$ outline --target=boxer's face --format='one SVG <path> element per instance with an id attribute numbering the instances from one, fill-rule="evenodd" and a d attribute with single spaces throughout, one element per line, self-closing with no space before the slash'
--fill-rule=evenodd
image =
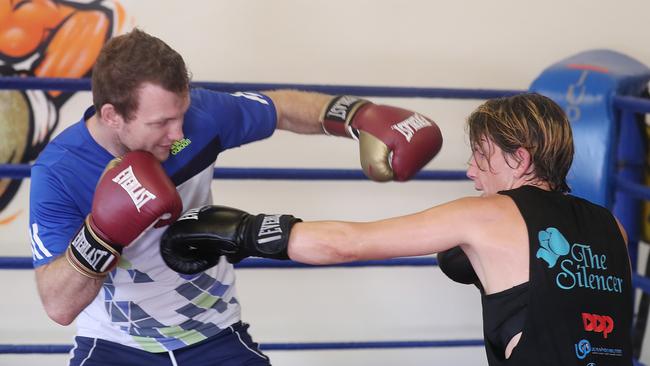
<path id="1" fill-rule="evenodd" d="M 135 112 L 133 118 L 120 124 L 118 131 L 118 138 L 127 151 L 142 150 L 151 152 L 158 160 L 163 161 L 169 157 L 171 145 L 176 141 L 183 138 L 183 131 L 182 131 L 184 115 L 189 107 L 189 94 L 180 95 L 166 90 L 160 86 L 150 83 L 144 83 L 140 89 L 138 95 L 139 99 L 138 108 Z"/>
<path id="2" fill-rule="evenodd" d="M 467 171 L 467 175 L 474 183 L 475 189 L 482 192 L 483 196 L 495 194 L 499 191 L 515 188 L 518 181 L 515 174 L 515 167 L 519 164 L 510 157 L 505 155 L 501 149 L 489 139 L 484 138 L 480 140 L 481 146 L 474 147 Z"/>

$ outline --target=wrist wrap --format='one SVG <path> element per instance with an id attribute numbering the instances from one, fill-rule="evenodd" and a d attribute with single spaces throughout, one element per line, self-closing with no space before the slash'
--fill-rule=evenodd
<path id="1" fill-rule="evenodd" d="M 73 268 L 86 277 L 98 279 L 102 278 L 116 266 L 121 256 L 121 247 L 113 246 L 106 242 L 96 235 L 90 224 L 90 215 L 89 215 L 71 242 L 66 251 L 66 258 Z"/>

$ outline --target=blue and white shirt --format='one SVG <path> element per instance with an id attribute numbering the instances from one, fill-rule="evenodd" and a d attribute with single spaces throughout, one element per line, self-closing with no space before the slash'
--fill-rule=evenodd
<path id="1" fill-rule="evenodd" d="M 159 254 L 159 240 L 165 228 L 151 228 L 124 250 L 117 268 L 110 273 L 97 296 L 77 318 L 78 335 L 108 340 L 152 352 L 160 352 L 177 349 L 200 341 L 214 335 L 240 319 L 240 309 L 236 296 L 233 266 L 223 259 L 218 265 L 204 272 L 192 276 L 178 274 L 167 267 Z M 34 266 L 38 267 L 50 262 L 65 252 L 70 241 L 91 209 L 95 187 L 107 163 L 114 157 L 91 137 L 85 122 L 96 112 L 91 106 L 79 122 L 69 127 L 51 141 L 37 159 L 31 171 L 30 216 L 30 229 Z M 175 144 L 169 159 L 162 164 L 176 186 L 183 203 L 183 211 L 212 203 L 211 185 L 215 161 L 219 153 L 227 149 L 268 137 L 275 131 L 277 117 L 275 107 L 268 97 L 251 93 L 228 94 L 193 88 L 190 93 L 191 103 L 184 119 L 184 139 Z"/>

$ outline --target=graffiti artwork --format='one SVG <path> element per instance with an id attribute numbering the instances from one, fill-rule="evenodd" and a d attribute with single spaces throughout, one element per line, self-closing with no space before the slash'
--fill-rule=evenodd
<path id="1" fill-rule="evenodd" d="M 49 0 L 0 0 L 0 76 L 20 76 L 74 78 L 88 77 L 101 48 L 110 37 L 124 32 L 126 16 L 123 6 L 114 0 L 77 1 Z M 8 90 L 0 92 L 0 163 L 21 164 L 34 160 L 49 140 L 58 123 L 60 109 L 75 92 L 31 90 Z M 20 187 L 21 180 L 0 179 L 0 213 L 5 209 Z M 13 220 L 20 213 L 10 213 L 10 217 L 0 217 L 0 224 Z"/>

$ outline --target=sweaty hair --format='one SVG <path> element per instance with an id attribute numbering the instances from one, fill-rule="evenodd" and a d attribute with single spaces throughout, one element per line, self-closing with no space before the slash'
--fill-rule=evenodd
<path id="1" fill-rule="evenodd" d="M 505 98 L 501 98 L 489 100 L 477 108 L 469 117 L 467 123 L 470 141 L 473 151 L 477 150 L 485 156 L 490 156 L 489 151 L 484 151 L 486 145 L 481 143 L 481 139 L 488 138 L 507 155 L 516 160 L 515 151 L 521 147 L 525 149 L 530 153 L 533 170 L 531 180 L 538 179 L 548 183 L 552 191 L 569 192 L 566 177 L 573 160 L 574 148 L 572 133 L 568 119 L 560 106 L 547 97 L 534 93 L 528 93 Z"/>
<path id="2" fill-rule="evenodd" d="M 189 75 L 183 57 L 161 40 L 135 28 L 129 33 L 115 37 L 108 41 L 102 49 L 94 66 L 92 76 L 92 84 L 93 102 L 98 114 L 104 104 L 112 104 L 120 115 L 127 120 L 131 120 L 138 107 L 138 91 L 144 82 L 148 82 L 160 86 L 168 91 L 179 94 L 187 93 L 189 89 Z"/>

